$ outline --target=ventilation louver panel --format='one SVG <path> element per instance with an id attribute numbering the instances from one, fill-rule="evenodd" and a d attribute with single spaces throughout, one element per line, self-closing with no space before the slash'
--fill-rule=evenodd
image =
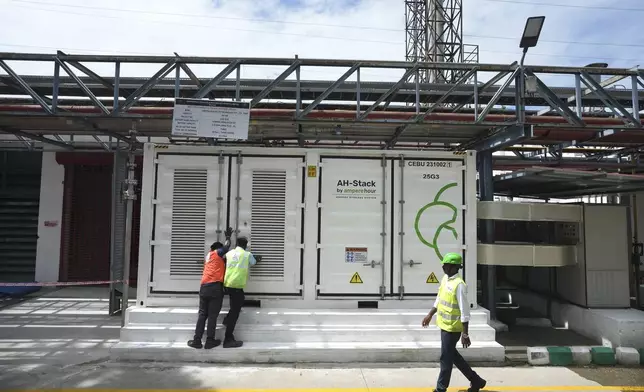
<path id="1" fill-rule="evenodd" d="M 205 246 L 207 183 L 208 174 L 207 170 L 175 169 L 174 174 L 172 212 L 172 223 L 170 269 L 171 276 L 191 276 L 200 275 L 202 271 Z"/>
<path id="2" fill-rule="evenodd" d="M 285 234 L 286 224 L 286 171 L 278 171 L 258 170 L 252 173 L 251 227 L 251 251 L 255 254 L 262 256 L 262 261 L 251 269 L 251 277 L 274 280 L 282 280 L 284 276 Z"/>

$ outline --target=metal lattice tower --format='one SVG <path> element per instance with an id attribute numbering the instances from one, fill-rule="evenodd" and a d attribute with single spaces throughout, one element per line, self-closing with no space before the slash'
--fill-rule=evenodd
<path id="1" fill-rule="evenodd" d="M 478 45 L 463 45 L 462 0 L 405 0 L 406 32 L 406 61 L 449 62 L 459 63 L 468 62 L 478 62 Z M 431 71 L 425 70 L 419 76 L 419 82 L 424 83 L 453 83 L 461 76 L 461 72 L 447 71 Z"/>

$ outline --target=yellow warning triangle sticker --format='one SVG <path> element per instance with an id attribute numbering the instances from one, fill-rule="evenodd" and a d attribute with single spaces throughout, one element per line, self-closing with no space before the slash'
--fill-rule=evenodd
<path id="1" fill-rule="evenodd" d="M 357 271 L 352 277 L 350 281 L 351 284 L 362 284 L 363 282 L 363 281 Z"/>
<path id="2" fill-rule="evenodd" d="M 426 281 L 426 283 L 430 284 L 434 284 L 439 283 L 439 281 L 436 276 L 435 273 L 432 272 L 428 277 Z"/>

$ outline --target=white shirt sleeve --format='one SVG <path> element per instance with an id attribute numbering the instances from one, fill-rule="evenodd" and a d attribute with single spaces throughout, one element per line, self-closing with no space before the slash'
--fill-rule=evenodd
<path id="1" fill-rule="evenodd" d="M 434 303 L 433 308 L 438 308 L 439 300 L 438 294 L 437 296 Z"/>
<path id="2" fill-rule="evenodd" d="M 457 286 L 457 298 L 461 315 L 461 322 L 469 322 L 470 318 L 470 308 L 467 297 L 467 288 L 465 284 L 462 283 Z"/>

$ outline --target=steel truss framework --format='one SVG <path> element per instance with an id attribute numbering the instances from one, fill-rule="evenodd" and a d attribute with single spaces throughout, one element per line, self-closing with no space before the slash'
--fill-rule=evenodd
<path id="1" fill-rule="evenodd" d="M 644 106 L 644 72 L 636 69 L 588 68 L 488 64 L 298 59 L 170 57 L 70 55 L 60 52 L 56 55 L 0 53 L 0 104 L 0 130 L 5 136 L 1 143 L 3 148 L 39 148 L 45 144 L 70 150 L 98 148 L 109 150 L 144 141 L 180 143 L 220 143 L 224 141 L 177 139 L 170 135 L 173 100 L 177 97 L 249 101 L 252 109 L 249 140 L 240 144 L 316 146 L 332 146 L 358 148 L 512 150 L 513 156 L 495 157 L 495 165 L 518 167 L 539 164 L 564 166 L 631 167 L 639 163 L 639 148 L 644 145 L 644 134 L 640 114 Z M 461 78 L 451 84 L 408 82 L 413 76 L 429 70 L 459 72 Z M 159 70 L 149 78 L 121 76 L 121 65 L 133 63 L 159 66 Z M 249 79 L 242 76 L 246 66 L 284 67 L 283 72 L 272 79 Z M 14 70 L 18 62 L 40 62 L 53 69 L 53 76 L 21 75 Z M 301 78 L 310 67 L 345 71 L 339 79 L 321 81 Z M 360 72 L 373 69 L 399 71 L 402 75 L 398 81 L 365 81 Z M 200 78 L 192 70 L 195 65 L 218 66 L 222 70 L 214 77 Z M 562 75 L 570 77 L 571 86 L 551 87 L 546 81 Z M 91 69 L 97 62 L 114 70 L 111 75 L 100 75 Z M 134 124 L 138 133 L 135 141 L 129 135 Z M 604 79 L 598 83 L 596 75 Z"/>
<path id="2" fill-rule="evenodd" d="M 468 45 L 463 43 L 463 9 L 462 0 L 405 0 L 406 34 L 406 60 L 413 62 L 421 61 L 455 63 L 478 63 L 479 59 L 478 45 Z M 421 83 L 435 82 L 440 83 L 453 83 L 459 80 L 465 71 L 461 70 L 438 70 L 424 69 L 419 72 L 418 76 Z"/>

